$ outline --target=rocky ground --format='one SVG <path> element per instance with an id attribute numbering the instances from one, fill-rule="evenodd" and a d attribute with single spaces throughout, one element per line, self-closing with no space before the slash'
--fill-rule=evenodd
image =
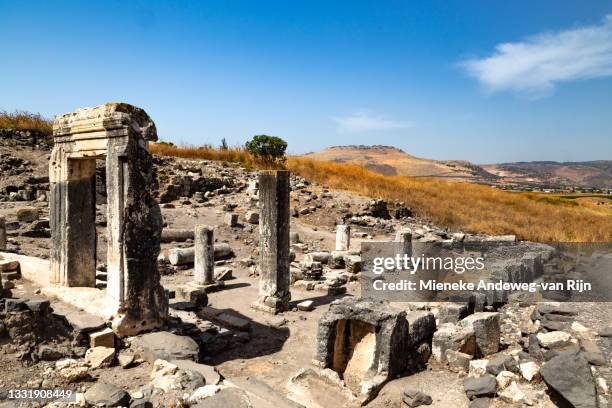
<path id="1" fill-rule="evenodd" d="M 41 405 L 8 401 L 8 390 L 19 388 L 71 389 L 78 395 L 77 406 L 102 406 L 299 407 L 287 398 L 289 378 L 311 365 L 317 341 L 317 324 L 334 300 L 359 295 L 360 245 L 361 241 L 394 239 L 396 232 L 410 227 L 416 241 L 487 239 L 441 228 L 418 218 L 402 203 L 388 203 L 333 190 L 294 176 L 291 181 L 292 310 L 276 317 L 250 309 L 258 294 L 258 207 L 256 173 L 233 164 L 157 157 L 155 161 L 159 180 L 158 196 L 165 222 L 162 249 L 158 263 L 164 287 L 177 296 L 172 299 L 168 327 L 163 331 L 118 340 L 105 326 L 104 321 L 42 294 L 40 288 L 20 277 L 19 264 L 0 260 L 3 287 L 8 299 L 0 300 L 0 407 Z M 434 303 L 390 306 L 410 311 L 417 309 L 432 313 L 437 320 L 437 331 L 429 334 L 430 358 L 416 373 L 389 381 L 366 406 L 373 407 L 399 407 L 427 405 L 434 407 L 593 406 L 605 407 L 610 401 L 608 386 L 612 380 L 610 345 L 612 310 L 607 303 L 539 304 L 526 300 L 468 310 L 461 304 Z M 6 218 L 7 252 L 49 259 L 50 244 L 47 167 L 50 148 L 25 136 L 18 138 L 0 138 L 0 217 Z M 216 259 L 216 277 L 225 283 L 223 288 L 192 304 L 180 298 L 180 286 L 193 280 L 193 262 L 177 262 L 173 252 L 193 246 L 192 230 L 197 223 L 214 226 L 216 245 L 230 248 Z M 98 248 L 97 288 L 105 288 L 105 199 L 103 169 L 100 165 L 97 212 Z M 478 351 L 484 335 L 480 329 L 464 329 L 468 320 L 480 321 L 482 313 L 496 313 L 495 324 L 499 333 L 491 353 Z M 352 236 L 350 251 L 334 253 L 336 224 L 351 224 Z M 312 405 L 325 408 L 350 404 L 335 394 L 322 392 Z M 68 406 L 59 402 L 48 406 Z"/>

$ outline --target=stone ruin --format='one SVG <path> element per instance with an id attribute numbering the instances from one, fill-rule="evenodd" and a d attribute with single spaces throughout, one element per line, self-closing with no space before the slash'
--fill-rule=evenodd
<path id="1" fill-rule="evenodd" d="M 58 117 L 53 125 L 54 145 L 49 165 L 50 183 L 50 211 L 52 242 L 50 284 L 65 287 L 95 287 L 96 272 L 95 183 L 96 160 L 106 160 L 106 186 L 108 198 L 108 241 L 107 262 L 108 274 L 106 294 L 110 312 L 113 316 L 113 328 L 122 335 L 130 335 L 161 326 L 167 316 L 168 299 L 161 285 L 156 263 L 160 248 L 162 221 L 160 209 L 152 194 L 157 185 L 151 155 L 148 150 L 148 142 L 157 140 L 156 126 L 144 110 L 124 103 L 109 103 L 93 108 L 81 109 Z"/>
<path id="2" fill-rule="evenodd" d="M 288 310 L 291 297 L 290 290 L 290 253 L 289 249 L 290 243 L 290 226 L 289 222 L 290 206 L 289 202 L 290 186 L 289 172 L 284 170 L 276 171 L 262 171 L 259 176 L 260 218 L 260 266 L 261 270 L 259 294 L 259 299 L 251 306 L 255 309 L 275 314 L 283 311 Z"/>
<path id="3" fill-rule="evenodd" d="M 347 387 L 355 394 L 370 394 L 381 386 L 388 380 L 394 378 L 406 370 L 408 347 L 408 324 L 405 311 L 394 311 L 371 301 L 362 301 L 351 298 L 333 303 L 328 311 L 321 319 L 319 323 L 315 361 L 320 368 L 330 368 L 342 377 Z"/>

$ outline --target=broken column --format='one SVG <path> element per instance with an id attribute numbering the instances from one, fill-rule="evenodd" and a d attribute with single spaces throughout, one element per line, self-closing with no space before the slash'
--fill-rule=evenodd
<path id="1" fill-rule="evenodd" d="M 350 238 L 351 230 L 349 225 L 338 225 L 336 232 L 336 251 L 348 251 L 350 247 Z"/>
<path id="2" fill-rule="evenodd" d="M 348 297 L 333 302 L 319 321 L 316 352 L 313 363 L 321 369 L 330 369 L 336 372 L 355 396 L 365 402 L 376 396 L 380 388 L 388 381 L 395 378 L 406 371 L 409 360 L 406 356 L 410 353 L 410 342 L 409 325 L 405 311 L 394 309 L 382 301 L 371 301 Z M 431 332 L 433 331 L 433 315 L 429 320 L 432 325 Z"/>
<path id="3" fill-rule="evenodd" d="M 290 207 L 289 202 L 290 185 L 289 172 L 285 170 L 261 171 L 259 175 L 260 229 L 260 278 L 259 297 L 253 308 L 271 313 L 278 313 L 288 309 L 291 295 L 289 287 L 290 283 L 289 220 Z"/>
<path id="4" fill-rule="evenodd" d="M 4 217 L 0 217 L 0 250 L 2 250 L 6 249 L 7 241 L 6 229 L 6 225 L 5 218 Z"/>
<path id="5" fill-rule="evenodd" d="M 194 283 L 197 285 L 205 285 L 212 284 L 214 279 L 214 244 L 213 229 L 207 226 L 202 225 L 198 225 L 195 227 L 194 270 Z"/>
<path id="6" fill-rule="evenodd" d="M 162 325 L 167 316 L 168 308 L 167 296 L 161 284 L 156 262 L 160 249 L 162 218 L 158 204 L 152 194 L 158 188 L 152 158 L 148 150 L 148 142 L 157 140 L 156 126 L 144 110 L 124 103 L 110 103 L 93 108 L 81 109 L 58 117 L 53 124 L 54 144 L 50 162 L 50 179 L 51 185 L 50 212 L 52 236 L 51 283 L 60 286 L 95 286 L 96 237 L 95 226 L 95 161 L 103 158 L 106 162 L 107 218 L 108 222 L 107 283 L 108 314 L 112 316 L 112 328 L 121 336 L 133 335 Z"/>
<path id="7" fill-rule="evenodd" d="M 397 253 L 401 255 L 408 255 L 410 258 L 412 255 L 412 231 L 409 229 L 401 229 L 396 234 L 395 240 L 397 247 Z"/>

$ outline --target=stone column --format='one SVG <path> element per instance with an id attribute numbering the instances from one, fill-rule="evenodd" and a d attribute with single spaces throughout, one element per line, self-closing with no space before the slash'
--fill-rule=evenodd
<path id="1" fill-rule="evenodd" d="M 95 159 L 84 158 L 67 148 L 60 148 L 53 151 L 50 166 L 50 187 L 51 191 L 50 208 L 52 243 L 50 284 L 71 287 L 95 287 L 96 263 L 95 197 Z M 71 159 L 71 155 L 77 156 Z"/>
<path id="2" fill-rule="evenodd" d="M 208 285 L 213 283 L 214 279 L 214 236 L 213 229 L 207 226 L 202 225 L 198 225 L 195 227 L 194 268 L 194 283 L 197 285 Z"/>
<path id="3" fill-rule="evenodd" d="M 7 245 L 6 225 L 4 217 L 0 217 L 0 250 L 5 250 Z"/>
<path id="4" fill-rule="evenodd" d="M 397 231 L 395 241 L 397 244 L 397 253 L 401 255 L 407 254 L 405 255 L 412 256 L 412 233 L 410 229 L 404 229 Z"/>
<path id="5" fill-rule="evenodd" d="M 348 251 L 350 247 L 350 238 L 351 230 L 349 225 L 338 225 L 336 232 L 336 251 Z"/>
<path id="6" fill-rule="evenodd" d="M 290 190 L 289 172 L 285 170 L 277 171 L 261 171 L 259 176 L 260 220 L 260 278 L 259 297 L 253 308 L 271 313 L 276 313 L 288 310 L 290 298 L 289 246 L 290 212 L 289 198 Z"/>

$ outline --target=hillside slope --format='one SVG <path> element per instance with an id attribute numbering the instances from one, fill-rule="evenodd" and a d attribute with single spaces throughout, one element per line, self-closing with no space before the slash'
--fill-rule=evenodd
<path id="1" fill-rule="evenodd" d="M 305 157 L 317 160 L 360 165 L 368 169 L 381 174 L 391 176 L 399 175 L 404 176 L 442 178 L 461 181 L 475 181 L 483 179 L 492 179 L 496 177 L 488 173 L 478 166 L 464 161 L 451 161 L 447 162 L 425 159 L 412 156 L 397 148 L 388 146 L 357 146 L 335 146 L 317 152 L 306 154 Z"/>

